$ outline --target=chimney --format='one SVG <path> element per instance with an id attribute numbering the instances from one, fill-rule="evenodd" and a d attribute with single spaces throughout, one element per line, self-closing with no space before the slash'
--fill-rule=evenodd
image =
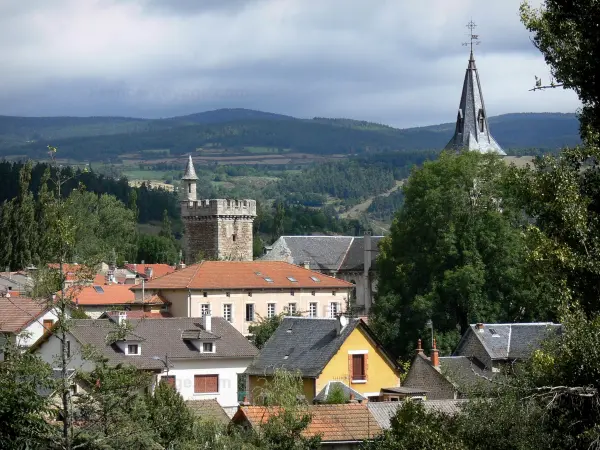
<path id="1" fill-rule="evenodd" d="M 153 268 L 151 267 L 146 267 L 145 270 L 145 274 L 148 279 L 152 279 L 153 277 Z"/>
<path id="2" fill-rule="evenodd" d="M 344 328 L 348 324 L 348 320 L 344 315 L 340 315 L 336 320 L 335 326 L 336 330 L 336 334 L 339 336 Z"/>
<path id="3" fill-rule="evenodd" d="M 417 354 L 423 354 L 422 342 L 421 339 L 418 339 L 417 348 Z"/>
<path id="4" fill-rule="evenodd" d="M 304 261 L 302 265 L 305 269 L 310 269 L 310 261 Z"/>
<path id="5" fill-rule="evenodd" d="M 212 323 L 211 316 L 210 314 L 207 314 L 202 317 L 202 324 L 205 330 L 206 331 L 211 332 L 211 327 Z"/>
<path id="6" fill-rule="evenodd" d="M 435 368 L 439 367 L 439 359 L 438 350 L 436 347 L 436 341 L 434 338 L 433 343 L 433 347 L 431 353 L 431 363 Z"/>
<path id="7" fill-rule="evenodd" d="M 358 402 L 355 398 L 354 394 L 352 393 L 350 393 L 349 396 L 349 403 L 358 403 Z"/>
<path id="8" fill-rule="evenodd" d="M 137 272 L 137 263 L 134 263 L 133 266 L 133 270 L 136 274 Z"/>
<path id="9" fill-rule="evenodd" d="M 484 330 L 484 324 L 482 323 L 478 323 L 476 324 L 476 328 L 479 332 L 483 332 Z"/>

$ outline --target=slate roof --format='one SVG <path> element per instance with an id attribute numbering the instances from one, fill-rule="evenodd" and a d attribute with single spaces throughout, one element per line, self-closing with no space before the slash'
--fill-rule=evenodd
<path id="1" fill-rule="evenodd" d="M 142 318 L 149 319 L 168 318 L 173 317 L 171 313 L 164 311 L 155 312 L 139 310 L 134 310 L 130 311 L 126 311 L 126 317 L 128 320 L 135 319 L 140 319 Z M 105 319 L 118 320 L 119 314 L 125 311 L 107 311 L 99 315 L 99 319 Z"/>
<path id="2" fill-rule="evenodd" d="M 479 362 L 474 358 L 463 356 L 451 356 L 447 357 L 439 357 L 439 368 L 441 373 L 450 381 L 457 386 L 461 393 L 466 394 L 474 390 L 486 390 L 491 387 L 490 383 L 486 379 L 494 378 L 499 373 L 494 373 L 483 368 Z"/>
<path id="3" fill-rule="evenodd" d="M 194 180 L 198 180 L 198 178 L 196 174 L 193 162 L 192 157 L 190 154 L 189 157 L 185 171 L 184 176 L 183 174 L 182 180 L 188 180 L 192 181 Z"/>
<path id="4" fill-rule="evenodd" d="M 49 309 L 48 303 L 44 301 L 35 300 L 31 298 L 23 297 L 0 297 L 0 332 L 5 333 L 18 333 L 43 314 Z"/>
<path id="5" fill-rule="evenodd" d="M 211 399 L 209 400 L 190 400 L 186 401 L 186 405 L 202 420 L 207 420 L 226 425 L 230 422 L 230 419 L 223 408 L 216 399 Z"/>
<path id="6" fill-rule="evenodd" d="M 492 360 L 502 360 L 525 359 L 529 358 L 534 350 L 539 348 L 543 340 L 560 332 L 562 328 L 560 324 L 539 322 L 539 323 L 483 324 L 483 329 L 479 330 L 476 324 L 472 324 L 469 329 L 463 336 L 457 347 L 455 354 L 460 355 L 464 352 L 463 348 L 472 332 L 482 344 Z"/>
<path id="7" fill-rule="evenodd" d="M 498 153 L 502 155 L 506 154 L 492 136 L 489 129 L 489 125 L 482 92 L 481 85 L 472 50 L 465 75 L 457 119 L 456 127 L 454 135 L 445 148 L 448 149 L 477 151 L 483 153 L 489 152 Z M 480 126 L 480 114 L 484 123 L 482 130 Z"/>
<path id="8" fill-rule="evenodd" d="M 336 388 L 341 388 L 347 400 L 349 400 L 351 395 L 353 394 L 354 400 L 361 401 L 367 400 L 367 398 L 352 388 L 348 386 L 344 383 L 339 381 L 329 381 L 318 394 L 317 394 L 313 400 L 314 402 L 321 403 L 327 401 L 329 394 L 332 390 Z"/>
<path id="9" fill-rule="evenodd" d="M 364 262 L 364 237 L 342 236 L 281 236 L 273 245 L 271 251 L 259 259 L 266 261 L 285 261 L 299 266 L 309 261 L 309 269 L 327 272 L 350 271 L 362 271 Z M 371 268 L 375 266 L 375 262 L 378 252 L 378 243 L 382 236 L 372 236 Z"/>
<path id="10" fill-rule="evenodd" d="M 367 406 L 372 415 L 382 429 L 389 429 L 391 425 L 390 420 L 396 414 L 397 410 L 404 402 L 368 402 Z M 439 412 L 449 415 L 453 415 L 459 412 L 461 407 L 469 400 L 463 399 L 457 400 L 427 400 L 422 402 L 426 410 L 432 412 Z"/>
<path id="11" fill-rule="evenodd" d="M 235 358 L 252 358 L 259 352 L 251 343 L 228 322 L 224 319 L 219 317 L 211 317 L 211 333 L 220 338 L 215 345 L 215 353 L 200 353 L 186 340 L 182 339 L 182 332 L 194 329 L 203 330 L 201 318 L 168 318 L 148 320 L 133 320 L 129 321 L 133 329 L 132 333 L 144 340 L 141 346 L 141 355 L 126 355 L 114 344 L 107 344 L 106 340 L 108 335 L 117 329 L 112 321 L 100 319 L 96 320 L 85 319 L 72 320 L 70 332 L 76 340 L 82 344 L 90 344 L 97 348 L 108 360 L 110 364 L 130 364 L 142 369 L 150 369 L 157 370 L 163 368 L 163 362 L 152 359 L 153 355 L 163 357 L 167 353 L 170 360 L 185 360 Z"/>
<path id="12" fill-rule="evenodd" d="M 287 289 L 302 288 L 315 289 L 331 288 L 348 289 L 354 287 L 351 283 L 300 267 L 296 265 L 281 261 L 203 261 L 146 283 L 144 287 L 148 290 L 157 289 L 214 289 L 218 290 L 231 289 Z M 135 290 L 142 290 L 141 284 L 131 288 Z"/>
<path id="13" fill-rule="evenodd" d="M 311 414 L 312 420 L 302 434 L 307 437 L 321 435 L 321 443 L 348 442 L 359 442 L 376 437 L 383 431 L 365 404 L 348 403 L 346 404 L 324 405 L 307 405 L 307 413 Z M 260 406 L 243 406 L 237 411 L 232 420 L 235 423 L 242 423 L 245 419 L 255 428 L 268 421 L 271 415 L 279 413 L 277 408 L 268 408 Z"/>
<path id="14" fill-rule="evenodd" d="M 308 318 L 300 317 L 286 317 L 262 349 L 260 353 L 249 366 L 245 372 L 251 375 L 264 375 L 273 374 L 276 369 L 285 369 L 291 371 L 300 371 L 304 377 L 318 377 L 322 370 L 336 353 L 347 338 L 361 322 L 359 319 L 350 320 L 338 336 L 336 329 L 337 319 Z"/>

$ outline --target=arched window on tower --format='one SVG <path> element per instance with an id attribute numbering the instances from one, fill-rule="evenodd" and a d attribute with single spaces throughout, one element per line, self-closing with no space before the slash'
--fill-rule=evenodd
<path id="1" fill-rule="evenodd" d="M 480 109 L 478 115 L 478 121 L 480 132 L 483 132 L 485 128 L 485 115 L 482 109 Z"/>
<path id="2" fill-rule="evenodd" d="M 188 193 L 191 193 L 192 192 L 192 188 L 191 183 L 188 183 Z"/>

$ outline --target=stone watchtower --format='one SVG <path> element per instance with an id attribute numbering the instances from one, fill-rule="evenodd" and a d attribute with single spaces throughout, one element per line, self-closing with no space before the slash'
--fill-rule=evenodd
<path id="1" fill-rule="evenodd" d="M 216 259 L 249 261 L 253 260 L 253 222 L 256 215 L 256 200 L 243 200 L 221 199 L 197 200 L 196 185 L 198 178 L 196 174 L 191 156 L 190 155 L 185 173 L 182 178 L 183 196 L 181 203 L 181 214 L 185 229 L 185 254 L 187 263 L 193 263 L 200 254 L 205 259 Z"/>

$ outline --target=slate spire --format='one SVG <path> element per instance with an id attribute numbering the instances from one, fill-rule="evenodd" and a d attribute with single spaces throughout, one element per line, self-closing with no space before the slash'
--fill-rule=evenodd
<path id="1" fill-rule="evenodd" d="M 189 159 L 186 168 L 184 175 L 181 180 L 187 180 L 191 181 L 194 180 L 198 180 L 195 170 L 191 155 L 189 155 Z"/>
<path id="2" fill-rule="evenodd" d="M 456 121 L 456 126 L 454 135 L 445 148 L 458 151 L 465 150 L 478 151 L 482 153 L 495 152 L 505 156 L 505 153 L 491 135 L 489 127 L 487 114 L 485 108 L 481 86 L 476 66 L 472 48 L 464 80 L 460 103 Z"/>

